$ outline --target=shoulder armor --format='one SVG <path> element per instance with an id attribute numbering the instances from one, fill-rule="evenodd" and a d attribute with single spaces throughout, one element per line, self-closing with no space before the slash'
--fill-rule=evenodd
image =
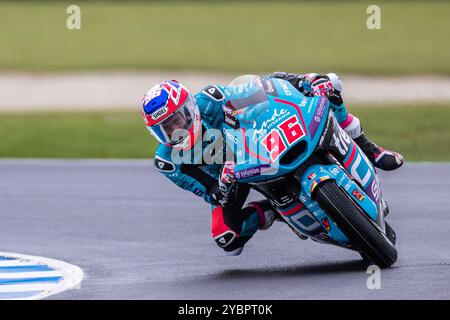
<path id="1" fill-rule="evenodd" d="M 162 158 L 157 155 L 155 155 L 154 161 L 154 165 L 156 169 L 162 172 L 167 173 L 171 173 L 175 171 L 176 169 L 175 164 L 172 162 Z"/>
<path id="2" fill-rule="evenodd" d="M 203 89 L 202 92 L 204 94 L 216 101 L 220 101 L 224 100 L 224 96 L 222 92 L 217 86 L 213 85 L 209 85 Z"/>

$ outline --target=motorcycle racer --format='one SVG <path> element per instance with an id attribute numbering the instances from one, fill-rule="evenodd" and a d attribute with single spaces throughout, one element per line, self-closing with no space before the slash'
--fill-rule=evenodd
<path id="1" fill-rule="evenodd" d="M 212 205 L 212 219 L 211 228 L 213 239 L 228 255 L 240 255 L 245 244 L 257 231 L 269 228 L 278 215 L 267 200 L 252 202 L 243 208 L 250 190 L 249 186 L 235 181 L 233 173 L 234 163 L 230 162 L 209 164 L 198 160 L 191 152 L 194 146 L 199 147 L 202 152 L 214 141 L 215 137 L 199 139 L 201 135 L 211 129 L 222 130 L 224 119 L 223 107 L 228 101 L 225 94 L 226 87 L 211 84 L 194 96 L 181 84 L 173 79 L 156 85 L 150 89 L 144 97 L 142 114 L 147 128 L 159 143 L 155 156 L 155 168 L 180 187 L 199 196 Z M 267 77 L 287 80 L 305 96 L 323 95 L 328 97 L 333 111 L 342 128 L 355 140 L 375 166 L 384 170 L 394 170 L 403 164 L 403 158 L 397 153 L 382 149 L 371 142 L 364 136 L 359 120 L 347 112 L 341 96 L 342 84 L 335 74 L 322 75 L 316 74 L 301 75 L 279 72 L 266 76 Z M 173 161 L 173 150 L 187 156 L 188 160 L 180 163 Z"/>

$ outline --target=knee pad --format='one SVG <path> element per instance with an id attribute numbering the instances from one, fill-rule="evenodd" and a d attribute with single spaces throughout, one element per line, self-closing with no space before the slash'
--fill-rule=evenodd
<path id="1" fill-rule="evenodd" d="M 358 118 L 349 113 L 346 119 L 341 123 L 340 124 L 341 128 L 353 139 L 358 138 L 363 132 L 362 133 L 362 128 L 360 122 Z"/>

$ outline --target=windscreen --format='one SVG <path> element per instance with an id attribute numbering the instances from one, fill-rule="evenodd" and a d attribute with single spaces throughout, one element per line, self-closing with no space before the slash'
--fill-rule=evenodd
<path id="1" fill-rule="evenodd" d="M 232 111 L 232 115 L 236 117 L 241 121 L 250 122 L 255 119 L 268 110 L 269 106 L 269 101 L 265 91 L 260 77 L 251 75 L 246 75 L 237 78 L 232 81 L 229 86 L 225 89 L 225 93 Z"/>

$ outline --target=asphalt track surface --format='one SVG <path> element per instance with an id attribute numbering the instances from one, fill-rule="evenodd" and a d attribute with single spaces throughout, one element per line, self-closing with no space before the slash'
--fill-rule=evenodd
<path id="1" fill-rule="evenodd" d="M 268 230 L 258 232 L 239 257 L 225 257 L 210 237 L 210 211 L 208 205 L 189 193 L 181 191 L 153 169 L 151 161 L 62 161 L 2 160 L 0 164 L 1 251 L 43 256 L 61 260 L 80 266 L 86 274 L 80 288 L 56 295 L 52 299 L 337 299 L 389 299 L 450 298 L 450 164 L 409 164 L 396 172 L 382 173 L 384 194 L 390 205 L 391 213 L 388 218 L 397 232 L 399 259 L 395 266 L 381 272 L 381 290 L 368 290 L 366 267 L 357 254 L 343 249 L 298 239 L 288 227 L 278 222 Z"/>

